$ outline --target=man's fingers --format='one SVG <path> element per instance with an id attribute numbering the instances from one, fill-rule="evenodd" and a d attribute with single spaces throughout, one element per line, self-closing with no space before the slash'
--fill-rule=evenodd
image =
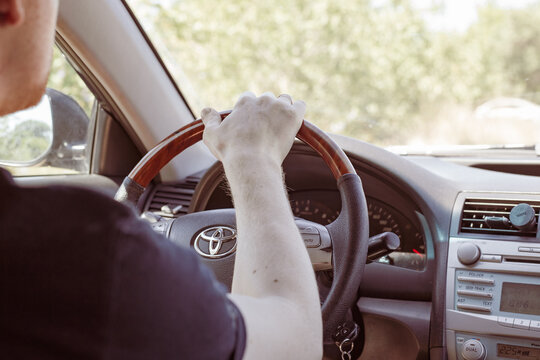
<path id="1" fill-rule="evenodd" d="M 278 96 L 278 100 L 282 101 L 289 105 L 292 105 L 293 103 L 292 97 L 290 95 L 286 94 L 282 94 Z"/>
<path id="2" fill-rule="evenodd" d="M 265 92 L 258 98 L 257 99 L 257 103 L 262 104 L 269 104 L 273 102 L 271 101 L 275 101 L 276 97 L 272 92 Z"/>
<path id="3" fill-rule="evenodd" d="M 219 113 L 215 110 L 211 108 L 204 108 L 201 112 L 201 118 L 206 128 L 219 126 L 221 122 L 221 117 Z"/>
<path id="4" fill-rule="evenodd" d="M 240 106 L 251 100 L 252 100 L 256 99 L 256 95 L 252 92 L 251 91 L 247 91 L 240 95 L 240 96 L 233 109 L 235 109 Z"/>
<path id="5" fill-rule="evenodd" d="M 298 100 L 293 103 L 293 108 L 294 108 L 297 115 L 298 116 L 302 119 L 303 119 L 306 111 L 306 106 L 305 102 L 301 100 Z"/>

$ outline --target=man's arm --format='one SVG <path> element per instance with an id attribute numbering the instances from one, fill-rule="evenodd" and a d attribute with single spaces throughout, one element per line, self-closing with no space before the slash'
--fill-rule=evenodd
<path id="1" fill-rule="evenodd" d="M 276 99 L 272 94 L 265 94 L 257 99 L 252 93 L 246 93 L 239 100 L 231 114 L 222 123 L 217 111 L 206 109 L 202 112 L 205 125 L 204 140 L 211 150 L 223 163 L 235 203 L 238 232 L 238 245 L 231 298 L 242 312 L 247 328 L 246 359 L 280 358 L 315 359 L 322 357 L 322 324 L 319 298 L 314 273 L 304 243 L 294 222 L 292 212 L 287 199 L 282 177 L 281 164 L 291 147 L 304 115 L 305 107 L 303 102 L 293 102 L 289 96 L 283 95 Z"/>

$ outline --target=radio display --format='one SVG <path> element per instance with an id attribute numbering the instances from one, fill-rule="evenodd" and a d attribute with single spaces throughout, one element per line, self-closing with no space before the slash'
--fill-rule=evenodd
<path id="1" fill-rule="evenodd" d="M 514 345 L 502 344 L 497 343 L 497 357 L 501 357 L 511 359 L 516 359 L 520 360 L 529 359 L 540 359 L 540 349 L 518 346 Z"/>
<path id="2" fill-rule="evenodd" d="M 515 313 L 536 315 L 540 315 L 540 285 L 525 284 L 519 283 L 503 282 L 502 287 L 502 291 L 500 303 L 500 311 Z"/>

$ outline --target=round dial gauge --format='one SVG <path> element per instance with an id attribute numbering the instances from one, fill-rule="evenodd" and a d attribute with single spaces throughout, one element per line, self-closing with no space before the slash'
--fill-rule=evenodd
<path id="1" fill-rule="evenodd" d="M 308 199 L 300 199 L 291 201 L 291 206 L 294 216 L 306 219 L 320 224 L 325 225 L 329 224 L 335 220 L 339 214 L 339 210 L 334 209 L 320 202 Z"/>
<path id="2" fill-rule="evenodd" d="M 384 232 L 394 232 L 401 239 L 401 245 L 396 251 L 409 252 L 419 254 L 425 254 L 425 247 L 423 237 L 418 228 L 415 227 L 411 222 L 406 220 L 403 215 L 394 210 L 387 205 L 372 199 L 368 199 L 368 209 L 370 236 L 372 236 Z"/>

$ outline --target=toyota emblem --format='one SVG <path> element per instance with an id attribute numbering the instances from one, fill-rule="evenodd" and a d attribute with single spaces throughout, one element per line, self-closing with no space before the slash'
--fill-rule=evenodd
<path id="1" fill-rule="evenodd" d="M 226 226 L 215 226 L 204 230 L 197 236 L 194 242 L 194 247 L 197 253 L 205 258 L 216 259 L 224 257 L 233 253 L 236 251 L 236 229 Z"/>

